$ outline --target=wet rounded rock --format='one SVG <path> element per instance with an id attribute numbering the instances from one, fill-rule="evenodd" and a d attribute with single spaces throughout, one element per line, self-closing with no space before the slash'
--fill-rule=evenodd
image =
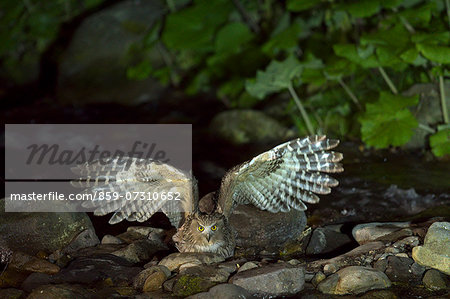
<path id="1" fill-rule="evenodd" d="M 0 289 L 0 298 L 16 299 L 23 298 L 23 296 L 24 292 L 21 290 L 13 288 L 8 288 L 6 289 Z"/>
<path id="2" fill-rule="evenodd" d="M 102 238 L 101 243 L 102 244 L 123 244 L 124 242 L 123 240 L 114 236 L 110 235 L 106 235 Z"/>
<path id="3" fill-rule="evenodd" d="M 204 264 L 211 264 L 218 263 L 224 261 L 223 257 L 219 255 L 211 253 L 196 253 L 187 252 L 183 253 L 174 253 L 167 256 L 160 261 L 159 264 L 167 267 L 171 271 L 177 270 L 181 266 L 185 264 L 189 264 L 190 266 L 194 266 Z"/>
<path id="4" fill-rule="evenodd" d="M 215 298 L 230 299 L 241 298 L 239 299 L 254 298 L 248 291 L 241 287 L 233 284 L 219 284 L 209 289 L 209 291 L 196 294 L 187 298 L 190 299 L 206 299 Z"/>
<path id="5" fill-rule="evenodd" d="M 238 273 L 231 278 L 229 282 L 242 287 L 251 293 L 257 293 L 263 295 L 270 295 L 274 296 L 291 295 L 298 293 L 302 290 L 305 282 L 304 271 L 303 267 L 295 267 L 286 263 L 279 263 L 275 264 L 271 264 L 261 267 L 252 269 Z"/>
<path id="6" fill-rule="evenodd" d="M 155 253 L 159 251 L 166 250 L 169 248 L 163 243 L 157 241 L 147 240 L 138 240 L 119 250 L 112 252 L 112 254 L 124 258 L 130 262 L 135 263 L 146 261 L 150 260 Z"/>
<path id="7" fill-rule="evenodd" d="M 31 255 L 35 255 L 39 252 L 51 253 L 57 250 L 64 250 L 72 241 L 72 247 L 77 250 L 84 246 L 94 246 L 99 243 L 98 238 L 92 233 L 94 229 L 90 220 L 86 213 L 5 213 L 4 207 L 5 203 L 5 199 L 0 199 L 0 244 L 5 243 L 10 250 L 15 251 L 20 251 Z M 82 232 L 87 230 L 90 232 L 86 233 L 93 238 L 87 240 L 83 234 L 81 239 L 73 243 Z"/>
<path id="8" fill-rule="evenodd" d="M 423 284 L 429 289 L 433 291 L 441 290 L 446 289 L 449 285 L 449 279 L 445 275 L 440 273 L 439 271 L 432 269 L 426 272 L 423 278 Z"/>
<path id="9" fill-rule="evenodd" d="M 133 282 L 133 287 L 138 290 L 145 291 L 143 292 L 154 291 L 160 289 L 171 273 L 165 266 L 153 266 L 142 271 L 136 276 Z"/>
<path id="10" fill-rule="evenodd" d="M 38 287 L 31 292 L 27 299 L 47 299 L 68 298 L 87 299 L 95 298 L 95 294 L 80 286 L 77 286 L 65 284 L 61 284 L 57 285 L 47 285 Z"/>
<path id="11" fill-rule="evenodd" d="M 287 241 L 295 239 L 301 235 L 306 225 L 306 217 L 303 211 L 292 210 L 286 213 L 271 213 L 267 211 L 263 211 L 253 206 L 247 205 L 241 205 L 236 208 L 230 218 L 230 223 L 237 232 L 236 245 L 245 248 L 251 247 L 264 248 L 280 247 Z"/>
<path id="12" fill-rule="evenodd" d="M 35 272 L 49 274 L 54 274 L 60 272 L 60 267 L 45 260 L 34 257 L 18 251 L 13 253 L 11 261 L 9 267 L 16 269 L 22 272 Z"/>
<path id="13" fill-rule="evenodd" d="M 415 262 L 411 258 L 407 258 L 394 256 L 390 256 L 386 259 L 388 263 L 386 268 L 385 273 L 391 281 L 400 282 L 407 282 L 410 280 L 414 279 L 414 276 L 410 270 L 410 266 Z"/>
<path id="14" fill-rule="evenodd" d="M 384 223 L 380 222 L 375 222 L 371 223 L 368 223 L 356 225 L 352 230 L 352 234 L 355 240 L 360 244 L 364 244 L 373 241 L 378 240 L 391 234 L 400 231 L 404 228 L 409 227 L 409 222 L 388 222 Z M 411 236 L 412 232 L 411 231 L 405 232 L 405 233 L 395 237 L 397 238 Z M 395 241 L 394 239 L 390 241 Z"/>
<path id="15" fill-rule="evenodd" d="M 243 271 L 249 270 L 255 268 L 256 268 L 259 266 L 255 263 L 250 261 L 245 263 L 239 268 L 237 272 L 239 273 Z"/>
<path id="16" fill-rule="evenodd" d="M 391 282 L 385 274 L 372 268 L 357 266 L 351 266 L 340 270 L 323 281 L 318 286 L 318 290 L 326 294 L 340 295 L 349 294 L 359 294 L 364 293 L 370 290 L 387 288 L 391 286 Z"/>
<path id="17" fill-rule="evenodd" d="M 426 235 L 423 246 L 414 247 L 412 251 L 412 257 L 418 264 L 436 269 L 450 276 L 450 222 L 434 222 L 429 228 Z"/>
<path id="18" fill-rule="evenodd" d="M 328 253 L 341 247 L 351 243 L 352 241 L 350 237 L 340 231 L 341 225 L 328 225 L 330 226 L 320 227 L 316 228 L 313 232 L 310 240 L 306 249 L 306 254 L 310 255 Z"/>

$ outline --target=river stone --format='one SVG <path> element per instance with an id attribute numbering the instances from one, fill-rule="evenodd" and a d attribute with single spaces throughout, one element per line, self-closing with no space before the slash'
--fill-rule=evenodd
<path id="1" fill-rule="evenodd" d="M 24 272 L 35 272 L 49 274 L 54 274 L 60 272 L 60 267 L 45 260 L 31 256 L 22 252 L 16 251 L 13 255 L 10 263 L 8 266 L 19 271 Z"/>
<path id="2" fill-rule="evenodd" d="M 340 295 L 349 294 L 360 294 L 370 290 L 387 288 L 391 286 L 391 282 L 387 276 L 383 273 L 374 269 L 367 267 L 355 266 L 351 266 L 340 270 L 323 281 L 318 286 L 318 290 L 326 294 Z"/>
<path id="3" fill-rule="evenodd" d="M 242 258 L 238 259 L 235 259 L 224 262 L 219 264 L 218 267 L 230 273 L 236 272 L 238 270 L 239 266 L 245 264 L 247 260 Z"/>
<path id="4" fill-rule="evenodd" d="M 4 199 L 0 199 L 0 244 L 5 243 L 7 247 L 13 251 L 20 251 L 32 255 L 36 255 L 39 251 L 51 253 L 57 250 L 63 250 L 67 246 L 81 233 L 86 230 L 94 231 L 92 224 L 86 213 L 6 213 L 4 207 Z M 93 246 L 99 243 L 98 238 L 91 243 L 85 244 L 87 246 Z"/>
<path id="5" fill-rule="evenodd" d="M 5 289 L 0 289 L 0 298 L 17 299 L 25 297 L 23 296 L 24 292 L 21 290 L 13 288 L 9 288 Z"/>
<path id="6" fill-rule="evenodd" d="M 168 247 L 162 243 L 157 241 L 145 240 L 140 240 L 132 243 L 127 246 L 116 251 L 112 252 L 112 254 L 124 258 L 130 262 L 137 263 L 150 260 L 156 252 L 169 249 Z"/>
<path id="7" fill-rule="evenodd" d="M 318 284 L 325 279 L 326 279 L 326 275 L 320 271 L 316 273 L 312 279 L 311 282 L 316 288 Z"/>
<path id="8" fill-rule="evenodd" d="M 436 269 L 449 275 L 450 275 L 450 222 L 434 222 L 429 228 L 426 235 L 423 246 L 414 247 L 412 251 L 412 257 L 418 264 Z"/>
<path id="9" fill-rule="evenodd" d="M 224 261 L 223 257 L 219 255 L 211 253 L 183 252 L 185 253 L 173 253 L 167 256 L 160 261 L 159 265 L 165 266 L 171 271 L 178 269 L 181 265 L 188 264 L 194 266 L 204 264 L 213 264 L 218 263 Z"/>
<path id="10" fill-rule="evenodd" d="M 263 211 L 251 205 L 241 205 L 236 208 L 230 218 L 230 223 L 237 232 L 236 245 L 245 248 L 251 247 L 266 248 L 271 248 L 280 246 L 289 240 L 293 240 L 300 236 L 306 226 L 306 217 L 303 211 L 292 210 L 286 213 L 271 213 L 267 211 Z"/>
<path id="11" fill-rule="evenodd" d="M 102 238 L 101 243 L 102 244 L 123 244 L 124 242 L 123 240 L 114 236 L 110 235 L 106 235 Z"/>
<path id="12" fill-rule="evenodd" d="M 205 279 L 214 283 L 222 283 L 227 282 L 228 279 L 231 273 L 222 268 L 217 267 L 214 265 L 198 265 L 200 266 L 195 266 L 183 269 L 182 271 L 180 267 L 180 275 L 200 276 L 204 279 Z"/>
<path id="13" fill-rule="evenodd" d="M 391 281 L 398 282 L 407 282 L 415 277 L 411 271 L 410 273 L 410 266 L 414 263 L 413 259 L 409 258 L 400 257 L 394 256 L 390 256 L 387 258 L 388 264 L 385 273 Z"/>
<path id="14" fill-rule="evenodd" d="M 157 228 L 146 226 L 131 226 L 127 228 L 127 232 L 134 232 L 140 234 L 145 237 L 148 238 L 150 234 L 154 234 L 162 236 L 163 234 L 164 236 L 164 229 Z"/>
<path id="15" fill-rule="evenodd" d="M 75 253 L 82 249 L 95 246 L 99 244 L 100 242 L 95 232 L 94 228 L 89 228 L 79 233 L 68 245 L 61 250 L 61 253 L 70 255 L 71 254 Z"/>
<path id="16" fill-rule="evenodd" d="M 255 263 L 250 261 L 251 262 L 247 262 L 240 267 L 237 272 L 239 273 L 240 272 L 248 270 L 255 268 L 256 268 L 259 266 Z"/>
<path id="17" fill-rule="evenodd" d="M 361 245 L 378 239 L 382 237 L 405 228 L 409 227 L 409 222 L 388 222 L 384 223 L 376 222 L 368 223 L 356 225 L 352 230 L 352 234 L 355 240 Z"/>
<path id="18" fill-rule="evenodd" d="M 185 274 L 177 277 L 172 289 L 173 294 L 176 296 L 184 297 L 199 293 L 204 292 L 211 288 L 213 286 L 217 284 L 217 283 L 209 280 L 201 276 Z"/>
<path id="19" fill-rule="evenodd" d="M 160 289 L 165 281 L 170 276 L 171 272 L 164 266 L 154 266 L 146 269 L 140 272 L 134 279 L 133 283 L 133 287 L 138 290 L 146 292 L 150 291 L 154 291 Z"/>
<path id="20" fill-rule="evenodd" d="M 448 284 L 448 278 L 446 277 L 438 271 L 433 269 L 431 269 L 426 272 L 423 278 L 423 284 L 429 289 L 433 291 L 442 290 L 447 288 Z"/>
<path id="21" fill-rule="evenodd" d="M 413 275 L 417 276 L 422 277 L 423 274 L 426 270 L 426 268 L 420 265 L 415 262 L 415 263 L 412 264 L 410 268 Z"/>
<path id="22" fill-rule="evenodd" d="M 91 285 L 103 281 L 107 278 L 111 279 L 113 285 L 127 286 L 132 284 L 133 280 L 142 269 L 139 267 L 133 267 L 131 263 L 122 258 L 109 254 L 99 255 L 89 257 L 78 257 L 69 264 L 67 268 L 62 269 L 59 273 L 53 275 L 49 275 L 41 273 L 33 273 L 27 277 L 25 281 L 22 284 L 21 289 L 29 292 L 39 286 L 50 284 L 60 284 L 65 283 L 74 284 Z"/>
<path id="23" fill-rule="evenodd" d="M 241 287 L 233 284 L 219 284 L 209 289 L 209 291 L 196 294 L 188 297 L 188 299 L 208 299 L 212 298 L 231 299 L 235 299 L 240 298 L 238 299 L 254 298 L 248 291 Z"/>
<path id="24" fill-rule="evenodd" d="M 125 0 L 102 10 L 85 18 L 76 31 L 67 48 L 62 54 L 60 59 L 57 91 L 57 98 L 65 102 L 88 103 L 121 103 L 126 105 L 137 104 L 147 101 L 157 100 L 161 97 L 162 87 L 155 79 L 149 78 L 142 80 L 131 80 L 127 78 L 127 68 L 144 57 L 139 57 L 139 53 L 133 50 L 133 60 L 129 56 L 129 50 L 136 42 L 140 43 L 155 22 L 158 22 L 165 13 L 165 6 L 159 1 L 141 1 Z M 162 62 L 156 47 L 151 53 L 146 52 L 146 59 L 150 59 L 153 66 L 158 67 Z"/>
<path id="25" fill-rule="evenodd" d="M 303 288 L 305 281 L 304 272 L 305 274 L 304 268 L 300 267 L 296 267 L 286 263 L 279 263 L 275 264 L 269 264 L 265 266 L 248 270 L 238 273 L 231 278 L 229 282 L 242 287 L 251 293 L 257 293 L 263 295 L 275 296 L 292 295 L 300 292 Z"/>
<path id="26" fill-rule="evenodd" d="M 369 255 L 375 255 L 377 251 L 381 250 L 384 246 L 383 242 L 375 241 L 377 242 L 372 242 L 364 244 L 348 252 L 338 256 L 330 259 L 320 260 L 315 261 L 308 263 L 308 269 L 314 269 L 317 271 L 323 266 L 327 264 L 335 264 L 337 268 L 342 268 L 346 266 L 354 265 L 364 259 L 365 261 L 368 257 L 370 260 L 371 256 Z"/>
<path id="27" fill-rule="evenodd" d="M 210 128 L 214 135 L 218 136 L 224 140 L 237 145 L 260 143 L 265 143 L 283 140 L 287 140 L 293 138 L 296 134 L 282 125 L 276 120 L 260 111 L 252 110 L 229 110 L 220 113 L 215 116 L 211 122 Z"/>
<path id="28" fill-rule="evenodd" d="M 68 298 L 87 299 L 91 299 L 95 297 L 94 293 L 89 291 L 84 287 L 65 284 L 61 284 L 57 285 L 49 285 L 41 286 L 33 290 L 27 299 L 51 299 Z"/>
<path id="29" fill-rule="evenodd" d="M 323 227 L 319 227 L 314 230 L 312 234 L 308 245 L 306 249 L 306 254 L 310 255 L 328 253 L 339 248 L 340 247 L 351 243 L 352 241 L 348 235 L 341 233 L 340 229 L 342 225 L 330 225 Z"/>

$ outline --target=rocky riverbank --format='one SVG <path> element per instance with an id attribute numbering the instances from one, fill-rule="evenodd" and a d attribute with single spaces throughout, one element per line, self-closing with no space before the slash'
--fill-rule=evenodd
<path id="1" fill-rule="evenodd" d="M 74 251 L 58 250 L 47 256 L 42 252 L 32 255 L 17 250 L 13 252 L 6 270 L 0 277 L 0 298 L 171 298 L 176 297 L 205 298 L 238 298 L 296 296 L 308 298 L 353 297 L 357 295 L 367 298 L 445 298 L 449 293 L 450 255 L 450 223 L 435 218 L 421 223 L 401 222 L 380 222 L 355 225 L 350 236 L 340 232 L 339 226 L 333 225 L 310 229 L 293 241 L 284 244 L 287 248 L 278 252 L 263 250 L 255 254 L 238 247 L 236 256 L 227 260 L 212 254 L 174 252 L 170 239 L 170 231 L 148 227 L 129 227 L 127 231 L 116 236 L 106 235 L 99 244 Z M 350 242 L 357 245 L 351 250 L 329 258 L 320 258 L 320 254 L 332 251 L 339 244 L 343 245 Z M 74 238 L 75 243 L 80 244 L 79 238 Z M 286 253 L 294 248 L 298 251 Z"/>

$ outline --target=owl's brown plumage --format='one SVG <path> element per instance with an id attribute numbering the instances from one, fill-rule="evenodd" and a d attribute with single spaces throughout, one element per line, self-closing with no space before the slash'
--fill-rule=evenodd
<path id="1" fill-rule="evenodd" d="M 313 136 L 286 142 L 229 170 L 223 178 L 219 191 L 208 195 L 208 199 L 214 199 L 217 205 L 215 211 L 206 213 L 199 206 L 196 180 L 192 175 L 169 165 L 157 161 L 132 158 L 126 158 L 128 163 L 121 165 L 115 159 L 105 166 L 98 163 L 81 165 L 73 170 L 85 177 L 71 184 L 78 187 L 89 187 L 83 192 L 94 194 L 99 191 L 117 192 L 124 195 L 128 192 L 180 192 L 180 201 L 157 200 L 155 201 L 129 200 L 120 199 L 107 202 L 96 199 L 83 205 L 95 208 L 95 215 L 103 215 L 115 212 L 109 223 L 113 224 L 124 220 L 143 222 L 160 210 L 166 214 L 171 222 L 178 230 L 173 239 L 179 252 L 212 252 L 227 257 L 233 256 L 235 244 L 235 233 L 227 221 L 236 206 L 242 204 L 252 204 L 261 209 L 273 212 L 286 212 L 291 209 L 306 210 L 305 203 L 318 203 L 319 197 L 315 194 L 326 194 L 331 192 L 331 187 L 338 186 L 338 181 L 324 173 L 343 172 L 342 164 L 337 163 L 343 159 L 342 154 L 328 150 L 337 146 L 340 141 L 328 139 L 324 136 Z"/>

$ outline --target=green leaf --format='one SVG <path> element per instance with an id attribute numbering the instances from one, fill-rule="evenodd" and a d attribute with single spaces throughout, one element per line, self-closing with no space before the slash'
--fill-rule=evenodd
<path id="1" fill-rule="evenodd" d="M 433 3 L 428 3 L 426 4 L 421 6 L 413 9 L 408 9 L 400 13 L 399 12 L 399 16 L 403 17 L 408 20 L 409 23 L 413 26 L 426 27 L 429 23 L 431 19 L 431 15 L 433 8 L 434 10 L 435 4 Z"/>
<path id="2" fill-rule="evenodd" d="M 445 155 L 449 155 L 450 153 L 450 129 L 446 129 L 442 130 L 431 136 L 430 137 L 430 144 L 433 154 L 438 157 L 441 157 Z"/>
<path id="3" fill-rule="evenodd" d="M 436 45 L 439 44 L 445 45 L 450 44 L 450 31 L 446 31 L 444 32 L 428 33 L 418 32 L 411 37 L 411 41 L 415 43 L 422 43 L 431 45 L 432 44 Z"/>
<path id="4" fill-rule="evenodd" d="M 229 80 L 220 86 L 217 93 L 219 97 L 224 97 L 228 98 L 232 100 L 237 100 L 237 99 L 239 95 L 243 90 L 245 86 L 244 87 L 244 82 L 241 77 L 237 77 Z"/>
<path id="5" fill-rule="evenodd" d="M 262 49 L 263 53 L 265 53 L 270 56 L 275 55 L 282 50 L 287 50 L 294 49 L 298 47 L 298 38 L 301 31 L 300 25 L 296 22 L 291 25 L 291 26 L 284 30 L 274 36 L 263 45 Z"/>
<path id="6" fill-rule="evenodd" d="M 378 101 L 374 103 L 370 103 L 366 104 L 366 111 L 359 119 L 361 126 L 361 130 L 362 140 L 368 145 L 377 148 L 385 148 L 390 145 L 399 146 L 408 142 L 414 133 L 413 129 L 418 126 L 417 121 L 407 107 L 418 104 L 419 96 L 405 97 L 384 92 L 381 92 Z"/>
<path id="7" fill-rule="evenodd" d="M 387 8 L 394 8 L 400 6 L 401 3 L 402 5 L 403 0 L 381 0 L 380 3 L 382 7 Z"/>
<path id="8" fill-rule="evenodd" d="M 288 0 L 287 3 L 287 9 L 290 11 L 298 12 L 301 11 L 306 10 L 313 7 L 321 2 L 321 0 Z"/>
<path id="9" fill-rule="evenodd" d="M 379 30 L 368 34 L 364 34 L 361 38 L 360 43 L 363 45 L 367 45 L 372 44 L 376 46 L 384 46 L 389 47 L 395 49 L 402 49 L 410 45 L 410 34 L 401 24 L 387 30 Z"/>
<path id="10" fill-rule="evenodd" d="M 194 5 L 167 16 L 164 31 L 162 35 L 163 42 L 170 48 L 177 50 L 194 50 L 211 51 L 214 47 L 213 41 L 214 35 L 218 27 L 222 25 L 227 19 L 232 7 L 231 1 L 225 0 L 217 0 L 213 1 L 205 0 L 196 0 Z"/>
<path id="11" fill-rule="evenodd" d="M 251 79 L 247 80 L 245 86 L 248 93 L 253 96 L 262 99 L 269 94 L 280 91 L 289 87 L 293 79 L 301 74 L 302 70 L 302 67 L 299 62 L 294 56 L 291 56 L 281 62 L 273 60 L 268 66 L 265 71 L 258 71 L 255 79 Z"/>
<path id="12" fill-rule="evenodd" d="M 351 61 L 362 66 L 362 67 L 367 68 L 377 67 L 380 65 L 374 55 L 368 56 L 370 57 L 363 58 L 360 56 L 356 47 L 354 44 L 334 44 L 333 47 L 335 54 L 338 56 L 346 58 Z"/>
<path id="13" fill-rule="evenodd" d="M 230 23 L 225 26 L 221 28 L 217 35 L 215 43 L 216 53 L 233 53 L 238 52 L 242 45 L 250 41 L 253 37 L 253 35 L 245 24 L 238 22 L 233 22 L 235 23 Z"/>
<path id="14" fill-rule="evenodd" d="M 446 47 L 433 45 L 423 44 L 416 44 L 416 47 L 424 57 L 435 62 L 446 64 L 450 64 L 450 47 Z"/>
<path id="15" fill-rule="evenodd" d="M 377 47 L 376 52 L 378 60 L 382 66 L 385 66 L 390 67 L 396 70 L 402 70 L 407 67 L 407 64 L 406 64 L 402 61 L 397 53 L 399 49 L 393 49 L 388 47 L 381 46 Z"/>
<path id="16" fill-rule="evenodd" d="M 427 61 L 427 60 L 422 57 L 419 53 L 417 49 L 413 48 L 410 49 L 404 52 L 400 55 L 400 58 L 404 60 L 406 62 L 413 65 L 418 66 L 422 66 L 426 65 Z"/>
<path id="17" fill-rule="evenodd" d="M 146 60 L 144 60 L 137 65 L 132 67 L 127 68 L 127 78 L 130 79 L 139 80 L 143 80 L 149 77 L 152 71 L 152 66 L 150 62 Z"/>
<path id="18" fill-rule="evenodd" d="M 379 12 L 381 8 L 380 1 L 381 0 L 360 0 L 355 2 L 343 4 L 338 6 L 338 9 L 344 10 L 348 12 L 355 17 L 364 18 L 369 17 Z"/>

